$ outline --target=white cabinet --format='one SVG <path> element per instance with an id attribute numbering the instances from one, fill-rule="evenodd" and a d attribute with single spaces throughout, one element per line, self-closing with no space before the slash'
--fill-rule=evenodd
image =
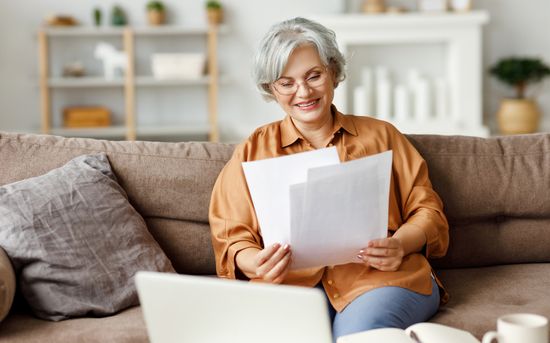
<path id="1" fill-rule="evenodd" d="M 404 133 L 450 134 L 480 136 L 489 136 L 489 129 L 483 124 L 482 105 L 482 25 L 488 22 L 489 17 L 486 11 L 473 11 L 461 13 L 414 13 L 375 15 L 354 14 L 318 17 L 314 19 L 335 31 L 339 46 L 346 56 L 348 77 L 335 91 L 335 103 L 340 110 L 344 112 L 369 115 L 382 118 L 392 123 Z M 364 85 L 365 74 L 374 73 L 378 69 L 390 74 L 391 88 L 388 113 L 378 113 L 374 104 L 370 113 L 356 113 L 353 104 L 359 105 L 353 95 L 361 93 L 357 87 Z M 427 81 L 429 101 L 428 110 L 423 113 L 415 113 L 415 101 L 419 102 L 423 101 L 410 87 L 410 75 L 419 75 Z M 402 99 L 395 99 L 403 96 L 406 88 L 411 103 L 403 105 Z M 376 102 L 376 80 L 371 88 L 372 95 L 368 100 Z M 402 108 L 407 106 L 410 110 L 408 114 Z"/>
<path id="2" fill-rule="evenodd" d="M 152 27 L 98 28 L 90 27 L 46 28 L 39 31 L 39 54 L 42 132 L 68 136 L 79 136 L 109 138 L 118 138 L 131 140 L 152 137 L 192 135 L 207 135 L 210 141 L 218 141 L 217 106 L 219 76 L 217 58 L 217 44 L 218 34 L 226 29 L 222 26 L 212 26 L 201 28 L 193 28 L 166 26 Z M 198 79 L 158 79 L 153 77 L 150 70 L 150 55 L 159 49 L 154 44 L 164 44 L 164 50 L 173 48 L 179 45 L 185 45 L 188 40 L 200 43 L 194 43 L 205 54 L 208 74 Z M 64 128 L 61 122 L 61 107 L 76 103 L 80 105 L 106 105 L 113 111 L 113 125 L 106 127 L 70 129 Z M 117 78 L 107 80 L 98 67 L 100 62 L 93 59 L 93 49 L 99 41 L 106 41 L 125 51 L 127 59 L 126 72 Z M 69 58 L 78 58 L 97 68 L 84 77 L 62 77 L 61 64 L 69 62 Z M 160 108 L 167 105 L 163 101 L 165 96 L 176 98 L 190 97 L 201 105 L 188 108 L 179 105 L 170 106 L 172 111 L 180 111 L 177 120 L 169 120 L 175 118 L 162 118 Z M 188 122 L 181 118 L 184 112 L 195 112 L 189 117 L 195 119 Z M 147 97 L 154 100 L 147 102 Z"/>

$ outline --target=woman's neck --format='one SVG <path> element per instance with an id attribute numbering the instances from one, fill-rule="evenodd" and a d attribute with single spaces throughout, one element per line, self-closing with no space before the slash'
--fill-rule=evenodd
<path id="1" fill-rule="evenodd" d="M 331 115 L 326 116 L 326 120 L 322 123 L 307 125 L 309 124 L 300 123 L 293 120 L 293 122 L 296 127 L 308 142 L 313 145 L 316 149 L 325 147 L 328 143 L 332 134 L 333 122 L 334 119 L 332 113 Z"/>

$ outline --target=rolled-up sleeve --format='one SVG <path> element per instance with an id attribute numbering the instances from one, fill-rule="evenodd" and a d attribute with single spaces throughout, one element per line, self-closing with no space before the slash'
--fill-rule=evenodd
<path id="1" fill-rule="evenodd" d="M 429 178 L 428 168 L 426 162 L 405 136 L 396 130 L 392 133 L 393 167 L 393 180 L 396 184 L 396 190 L 399 194 L 401 213 L 403 222 L 399 230 L 407 229 L 407 227 L 414 226 L 421 229 L 425 233 L 426 241 L 425 253 L 427 257 L 435 258 L 445 256 L 449 242 L 449 229 L 447 220 L 443 210 L 443 204 L 440 198 L 433 188 Z"/>
<path id="2" fill-rule="evenodd" d="M 236 279 L 235 278 L 244 276 L 237 272 L 235 257 L 239 251 L 249 248 L 256 248 L 261 249 L 261 237 L 259 233 L 257 220 L 242 168 L 242 146 L 239 146 L 218 177 L 213 189 L 209 211 L 209 218 L 212 242 L 216 261 L 216 270 L 219 277 Z"/>

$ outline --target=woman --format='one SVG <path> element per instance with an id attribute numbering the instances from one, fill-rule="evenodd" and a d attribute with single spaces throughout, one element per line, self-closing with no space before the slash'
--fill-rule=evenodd
<path id="1" fill-rule="evenodd" d="M 329 300 L 335 341 L 338 336 L 380 327 L 395 327 L 404 328 L 414 323 L 427 320 L 437 311 L 440 301 L 444 300 L 426 257 L 439 257 L 445 255 L 448 245 L 448 225 L 442 209 L 442 202 L 431 186 L 425 161 L 403 135 L 388 123 L 368 117 L 341 114 L 332 104 L 335 88 L 344 78 L 344 59 L 337 47 L 334 33 L 317 23 L 301 18 L 296 18 L 274 25 L 263 39 L 255 60 L 254 78 L 262 95 L 266 98 L 275 100 L 286 114 L 283 120 L 260 127 L 244 142 L 237 147 L 233 156 L 219 176 L 213 190 L 210 209 L 210 219 L 217 271 L 219 277 L 246 279 L 323 288 Z M 292 247 L 280 244 L 265 247 L 241 166 L 242 162 L 281 156 L 330 146 L 336 146 L 341 161 L 347 161 L 393 149 L 393 161 L 389 203 L 388 238 L 371 241 L 357 253 L 364 262 L 291 271 Z M 346 230 L 336 226 L 333 230 Z"/>

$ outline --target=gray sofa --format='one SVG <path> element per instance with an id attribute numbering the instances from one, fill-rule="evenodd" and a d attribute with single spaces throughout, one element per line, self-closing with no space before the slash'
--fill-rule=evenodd
<path id="1" fill-rule="evenodd" d="M 432 183 L 443 200 L 450 225 L 450 247 L 446 257 L 432 262 L 450 294 L 450 302 L 439 311 L 432 321 L 468 330 L 478 337 L 495 327 L 496 318 L 504 313 L 529 312 L 550 316 L 550 195 L 550 133 L 484 139 L 471 137 L 415 135 L 408 137 L 428 162 Z M 76 156 L 93 152 L 106 152 L 120 183 L 128 194 L 131 203 L 145 219 L 149 230 L 170 259 L 177 272 L 188 274 L 210 275 L 215 273 L 208 223 L 208 207 L 211 189 L 218 174 L 233 151 L 233 145 L 214 143 L 179 143 L 121 142 L 25 134 L 0 133 L 0 185 L 42 174 L 61 165 Z M 17 295 L 9 315 L 0 324 L 0 342 L 146 342 L 147 338 L 140 307 L 130 308 L 110 317 L 72 319 L 59 322 L 44 321 L 31 316 L 25 304 Z"/>

